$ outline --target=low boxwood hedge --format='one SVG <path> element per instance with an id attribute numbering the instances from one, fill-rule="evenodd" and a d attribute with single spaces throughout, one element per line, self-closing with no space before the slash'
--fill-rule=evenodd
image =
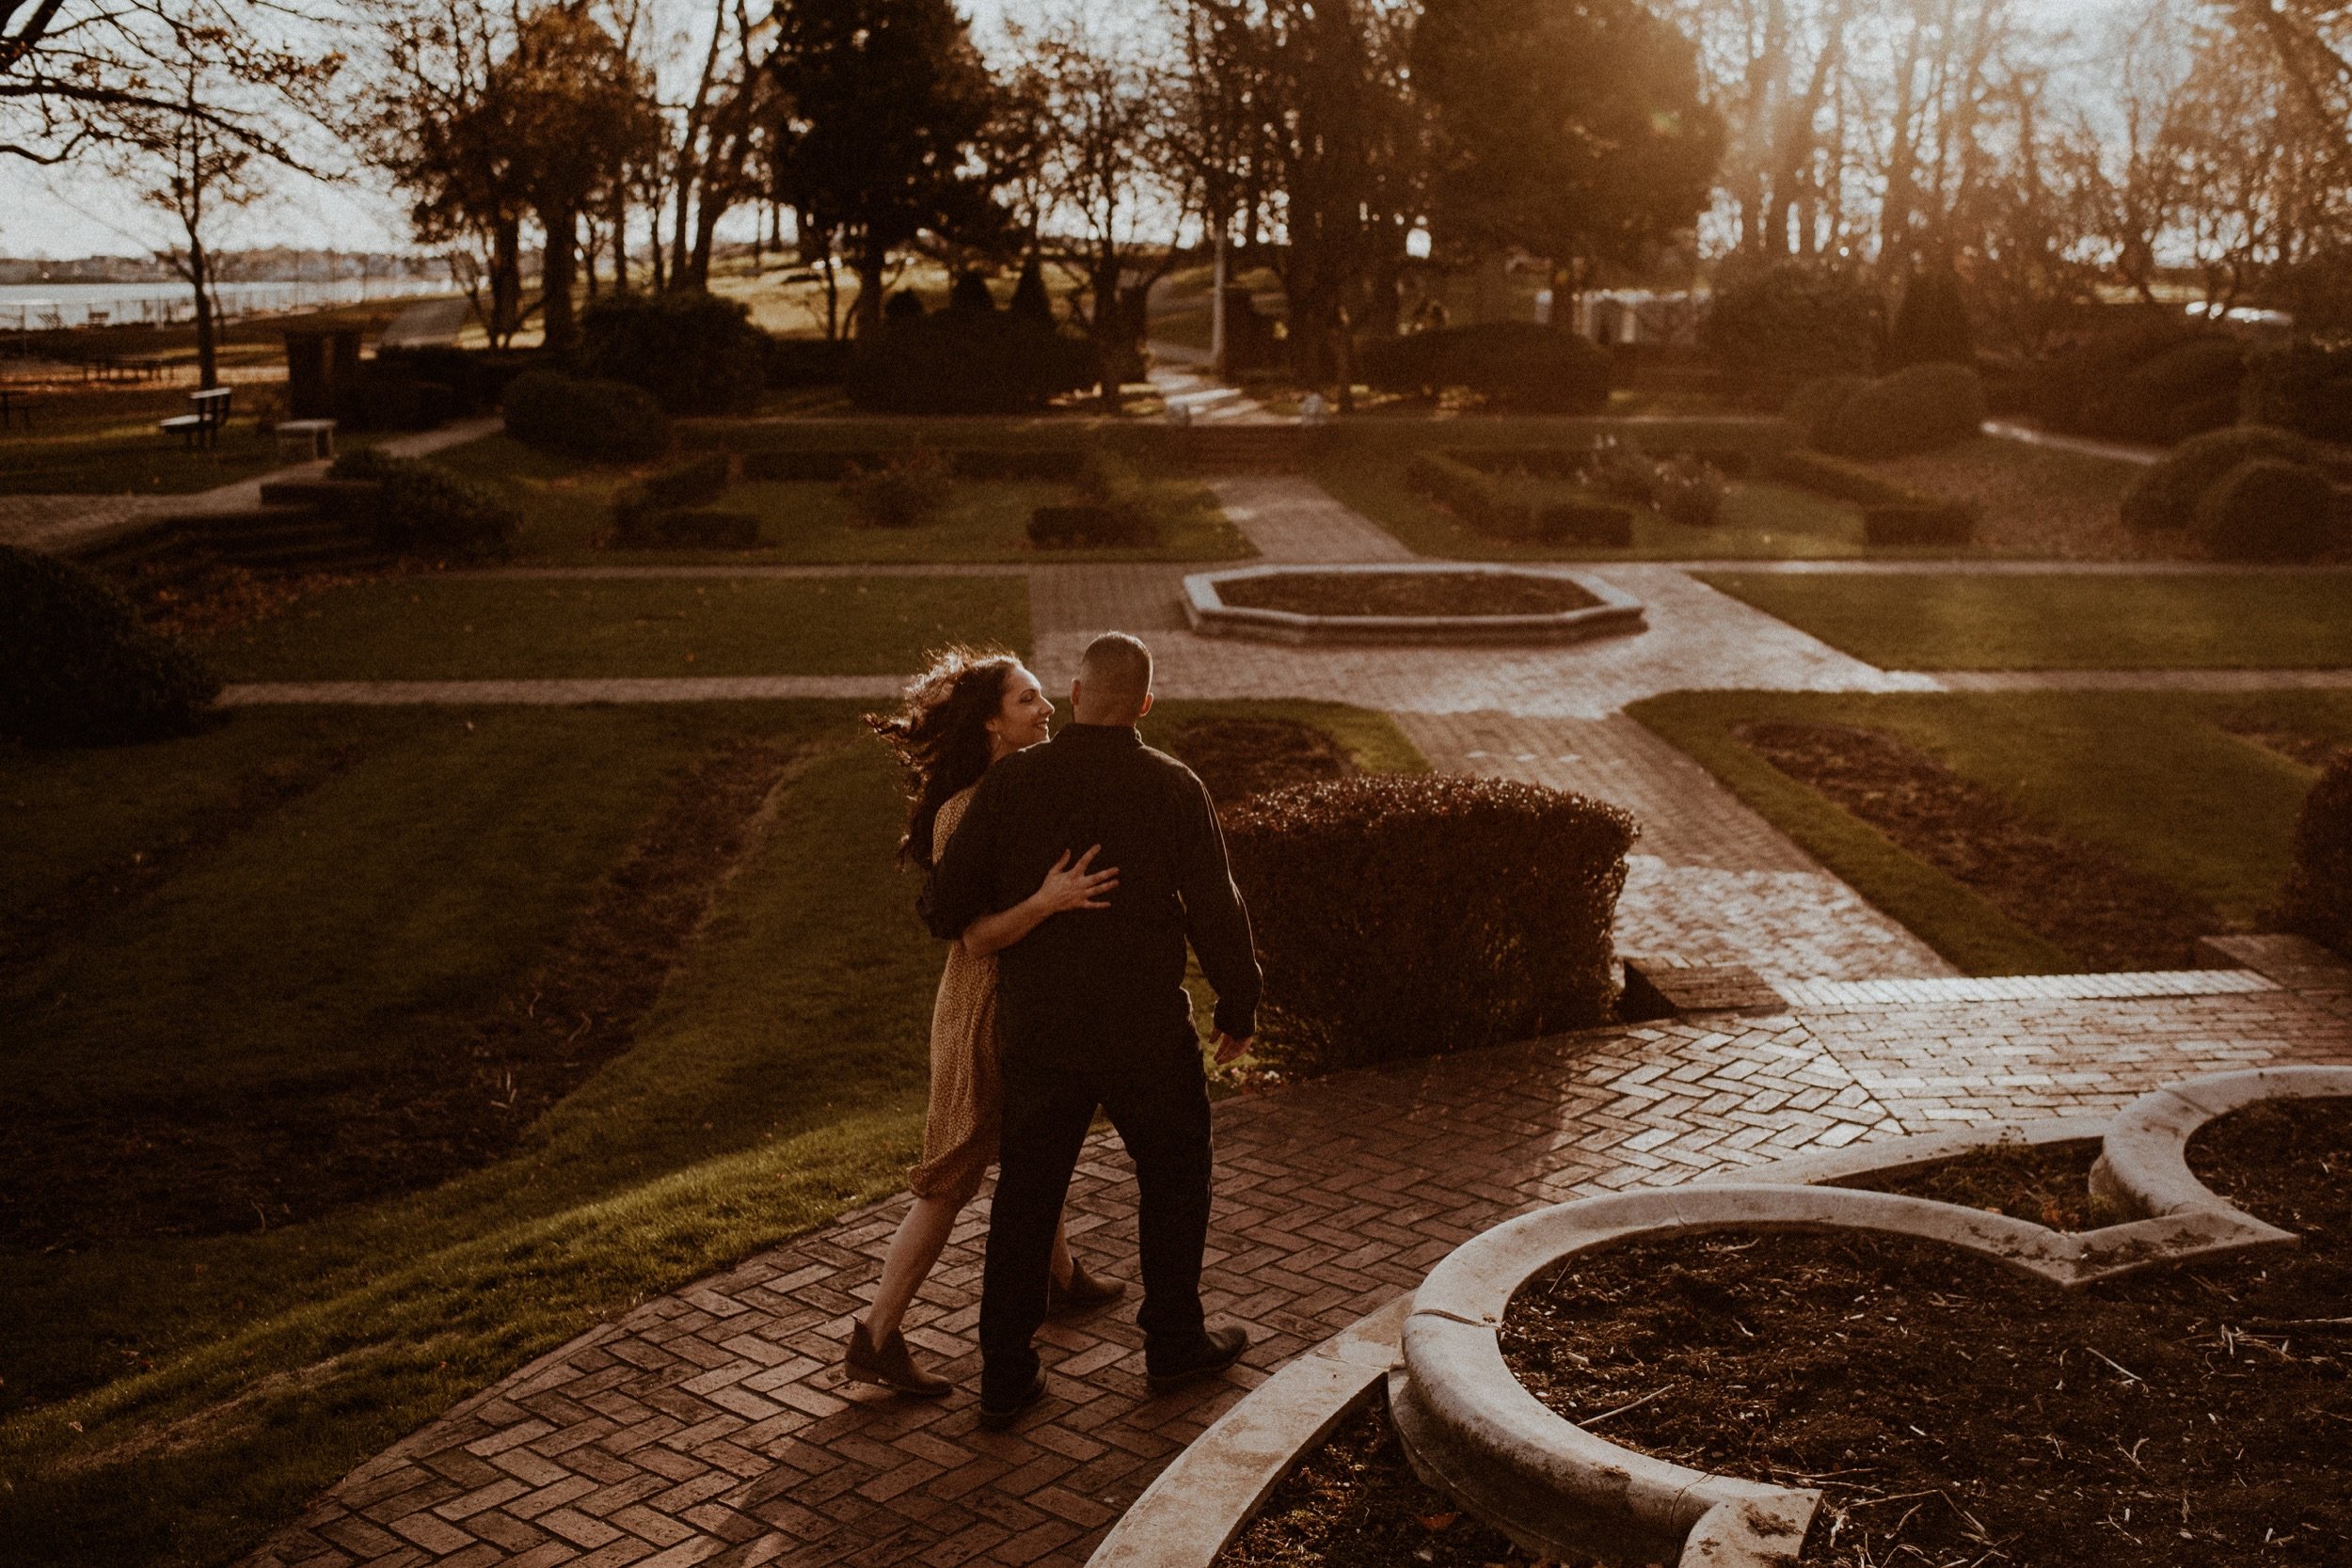
<path id="1" fill-rule="evenodd" d="M 1891 458 L 1941 449 L 1978 435 L 1987 414 L 1984 391 L 1973 368 L 1935 360 L 1917 364 L 1851 389 L 1823 421 L 1822 448 L 1832 452 L 1861 458 Z"/>
<path id="2" fill-rule="evenodd" d="M 1855 463 L 1801 449 L 1788 449 L 1771 455 L 1764 467 L 1769 478 L 1858 506 L 1863 513 L 1865 543 L 1878 545 L 1963 545 L 1973 540 L 1978 518 L 1974 508 L 1899 484 Z"/>
<path id="3" fill-rule="evenodd" d="M 2218 560 L 2270 562 L 2305 561 L 2322 552 L 2332 543 L 2336 528 L 2334 489 L 2326 473 L 2314 466 L 2258 457 L 2231 469 L 2199 499 L 2190 531 L 2210 557 Z"/>
<path id="4" fill-rule="evenodd" d="M 622 487 L 613 497 L 614 542 L 625 547 L 687 544 L 747 546 L 757 543 L 758 520 L 745 514 L 707 511 L 724 493 L 730 481 L 730 459 L 725 452 L 710 452 L 675 464 Z"/>
<path id="5" fill-rule="evenodd" d="M 2301 934 L 2352 958 L 2352 752 L 2338 752 L 2305 799 L 2294 835 L 2291 868 L 2274 915 L 2275 923 L 2286 930 Z"/>
<path id="6" fill-rule="evenodd" d="M 1472 529 L 1500 538 L 1547 543 L 1576 543 L 1603 547 L 1629 547 L 1632 542 L 1632 513 L 1629 508 L 1587 501 L 1538 503 L 1514 492 L 1502 477 L 1474 466 L 1464 452 L 1426 451 L 1414 454 L 1406 467 L 1406 483 L 1447 509 Z"/>
<path id="7" fill-rule="evenodd" d="M 2247 462 L 2264 458 L 2299 464 L 2312 462 L 2312 451 L 2308 442 L 2291 431 L 2261 425 L 2243 425 L 2207 433 L 2185 440 L 2135 476 L 2121 499 L 2122 519 L 2127 527 L 2141 530 L 2176 530 L 2188 528 L 2205 493 L 2225 475 Z"/>
<path id="8" fill-rule="evenodd" d="M 1257 1053 L 1287 1069 L 1320 1071 L 1506 1042 L 1607 1022 L 1616 994 L 1611 931 L 1635 825 L 1620 809 L 1582 797 L 1514 782 L 1451 776 L 1372 775 L 1285 788 L 1226 805 L 1223 816 L 1234 877 L 1248 902 L 1266 982 Z"/>
<path id="9" fill-rule="evenodd" d="M 149 740 L 194 732 L 211 722 L 221 682 L 203 661 L 175 641 L 144 626 L 128 598 L 87 567 L 38 552 L 0 544 L 0 735 L 41 746 L 102 745 Z"/>

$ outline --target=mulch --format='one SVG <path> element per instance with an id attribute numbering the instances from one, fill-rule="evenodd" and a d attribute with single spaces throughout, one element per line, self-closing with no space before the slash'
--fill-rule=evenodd
<path id="1" fill-rule="evenodd" d="M 1530 1283 L 1505 1316 L 1503 1349 L 1516 1372 L 1547 1404 L 1619 1443 L 1703 1469 L 1826 1492 L 1803 1560 L 1815 1568 L 2111 1568 L 2352 1562 L 2352 1510 L 2340 1464 L 2352 1417 L 2352 1101 L 2256 1106 L 2210 1124 L 2190 1145 L 2191 1166 L 2216 1192 L 2306 1239 L 2296 1251 L 2149 1274 L 2070 1293 L 1928 1243 L 1781 1233 L 1723 1233 L 1644 1243 L 1584 1256 Z M 1530 1558 L 1413 1474 L 1378 1399 L 1307 1453 L 1218 1560 L 1223 1568 L 1470 1568 L 1527 1563 Z M 2093 1146 L 2073 1143 L 1979 1152 L 1870 1184 L 2035 1217 L 2105 1221 L 2066 1186 L 2086 1175 Z"/>
<path id="2" fill-rule="evenodd" d="M 2117 1222 L 2123 1217 L 2091 1196 L 2088 1182 L 2101 1148 L 2096 1139 L 2036 1146 L 2009 1142 L 1910 1171 L 1860 1177 L 1830 1184 L 1851 1189 L 1901 1195 L 1989 1211 L 2060 1231 L 2079 1231 Z"/>
<path id="3" fill-rule="evenodd" d="M 226 1104 L 199 1093 L 181 1102 L 110 1106 L 101 1118 L 20 1115 L 0 1141 L 0 1243 L 37 1249 L 141 1236 L 214 1235 L 295 1224 L 349 1205 L 426 1188 L 506 1154 L 545 1110 L 623 1050 L 753 832 L 762 805 L 797 760 L 798 751 L 767 739 L 725 742 L 685 771 L 565 937 L 479 1014 L 450 1019 L 429 1048 L 379 1063 L 355 1081 L 296 1085 L 277 1096 Z M 199 837 L 215 843 L 259 815 L 318 786 L 346 760 L 330 756 L 258 785 L 254 797 Z M 160 860 L 156 869 L 69 895 L 68 912 L 142 896 L 166 884 L 161 872 L 202 846 L 193 841 Z M 60 929 L 55 910 L 22 923 L 0 946 L 0 962 L 25 960 Z"/>
<path id="4" fill-rule="evenodd" d="M 1359 771 L 1349 754 L 1326 732 L 1310 724 L 1289 720 L 1246 718 L 1212 718 L 1185 721 L 1154 737 L 1168 752 L 1193 768 L 1216 801 L 1229 803 L 1287 786 L 1351 777 Z"/>
<path id="5" fill-rule="evenodd" d="M 2065 949 L 2089 972 L 2172 970 L 2192 966 L 2195 942 L 2227 925 L 2211 908 L 2137 868 L 2110 849 L 2066 835 L 2029 820 L 2001 794 L 1963 777 L 1883 732 L 1840 725 L 1774 721 L 1741 725 L 1734 732 L 1744 744 L 1776 768 L 1884 833 L 1900 847 L 1970 888 L 2022 926 Z"/>
<path id="6" fill-rule="evenodd" d="M 1287 572 L 1267 577 L 1240 578 L 1218 584 L 1219 596 L 1232 606 L 1322 616 L 1500 616 L 1550 614 L 1595 607 L 1600 600 L 1566 578 L 1471 573 Z"/>

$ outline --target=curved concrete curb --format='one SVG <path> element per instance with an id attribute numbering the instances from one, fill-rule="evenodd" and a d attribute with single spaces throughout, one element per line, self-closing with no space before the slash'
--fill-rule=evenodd
<path id="1" fill-rule="evenodd" d="M 2352 1069 L 2287 1068 L 2221 1074 L 2153 1091 L 2109 1118 L 2062 1117 L 1929 1133 L 1714 1174 L 1687 1185 L 1584 1199 L 1534 1212 L 1476 1236 L 1438 1263 L 1421 1286 L 1282 1369 L 1197 1439 L 1128 1510 L 1089 1560 L 1089 1568 L 1206 1568 L 1255 1513 L 1295 1461 L 1387 1381 L 1393 1420 L 1417 1472 L 1524 1546 L 1540 1553 L 1699 1568 L 1785 1568 L 1795 1563 L 1821 1494 L 1708 1474 L 1616 1446 L 1557 1416 L 1516 1379 L 1502 1356 L 1497 1331 L 1512 1296 L 1530 1278 L 1573 1253 L 1645 1236 L 1731 1229 L 1869 1229 L 1952 1245 L 2068 1288 L 2156 1265 L 2295 1245 L 2296 1237 L 2236 1211 L 2194 1180 L 2182 1150 L 2205 1121 L 2261 1099 L 2352 1097 Z M 2093 1187 L 2138 1219 L 2075 1234 L 1927 1199 L 1822 1185 L 1867 1173 L 1899 1173 L 2006 1142 L 2036 1147 L 2104 1138 Z"/>
<path id="2" fill-rule="evenodd" d="M 1370 643 L 1559 643 L 1602 635 L 1639 632 L 1646 627 L 1642 602 L 1611 583 L 1563 569 L 1463 562 L 1400 562 L 1365 564 L 1275 564 L 1195 574 L 1185 577 L 1184 607 L 1189 626 L 1203 636 L 1236 636 L 1299 645 Z M 1595 606 L 1554 613 L 1481 616 L 1325 616 L 1227 604 L 1219 585 L 1251 578 L 1299 574 L 1466 575 L 1567 579 L 1600 602 Z"/>

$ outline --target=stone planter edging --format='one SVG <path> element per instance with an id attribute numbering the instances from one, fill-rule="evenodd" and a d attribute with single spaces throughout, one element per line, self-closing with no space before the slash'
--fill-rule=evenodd
<path id="1" fill-rule="evenodd" d="M 1626 1449 L 1558 1417 L 1518 1382 L 1502 1357 L 1496 1331 L 1511 1297 L 1526 1280 L 1573 1252 L 1641 1235 L 1727 1229 L 1874 1229 L 1940 1242 L 2071 1288 L 2162 1262 L 2293 1245 L 2296 1238 L 2231 1208 L 2186 1172 L 2185 1143 L 2205 1121 L 2263 1098 L 2352 1097 L 2352 1069 L 2287 1068 L 2215 1075 L 2148 1093 L 2111 1117 L 2079 1117 L 1985 1125 L 1873 1143 L 1706 1176 L 1683 1187 L 1637 1190 L 1536 1210 L 1474 1237 L 1439 1262 L 1412 1295 L 1398 1298 L 1282 1368 L 1192 1442 L 1122 1515 L 1089 1560 L 1088 1568 L 1208 1568 L 1304 1453 L 1387 1381 L 1392 1416 L 1416 1470 L 1525 1545 L 1558 1555 L 1573 1551 L 1628 1561 L 1677 1560 L 1681 1568 L 1784 1568 L 1794 1563 L 1820 1494 L 1712 1475 Z M 1819 1185 L 1867 1173 L 1900 1172 L 2005 1141 L 2034 1146 L 2105 1138 L 2093 1189 L 2143 1218 L 2075 1234 L 1931 1200 Z"/>
<path id="2" fill-rule="evenodd" d="M 1555 567 L 1465 562 L 1414 562 L 1364 564 L 1274 564 L 1196 573 L 1185 577 L 1184 605 L 1188 626 L 1200 635 L 1243 637 L 1298 645 L 1338 645 L 1370 643 L 1555 643 L 1645 629 L 1645 611 L 1640 600 L 1605 580 Z M 1328 616 L 1230 605 L 1222 597 L 1218 585 L 1243 579 L 1299 574 L 1458 575 L 1537 577 L 1568 580 L 1601 602 L 1594 606 L 1553 613 L 1485 616 Z"/>

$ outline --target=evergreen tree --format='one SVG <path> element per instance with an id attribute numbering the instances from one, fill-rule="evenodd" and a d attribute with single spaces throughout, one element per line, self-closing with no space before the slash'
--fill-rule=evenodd
<path id="1" fill-rule="evenodd" d="M 1888 368 L 1899 369 L 1918 363 L 1942 362 L 1973 365 L 1975 361 L 1972 324 L 1957 274 L 1947 264 L 1915 272 L 1909 277 L 1887 346 Z"/>

